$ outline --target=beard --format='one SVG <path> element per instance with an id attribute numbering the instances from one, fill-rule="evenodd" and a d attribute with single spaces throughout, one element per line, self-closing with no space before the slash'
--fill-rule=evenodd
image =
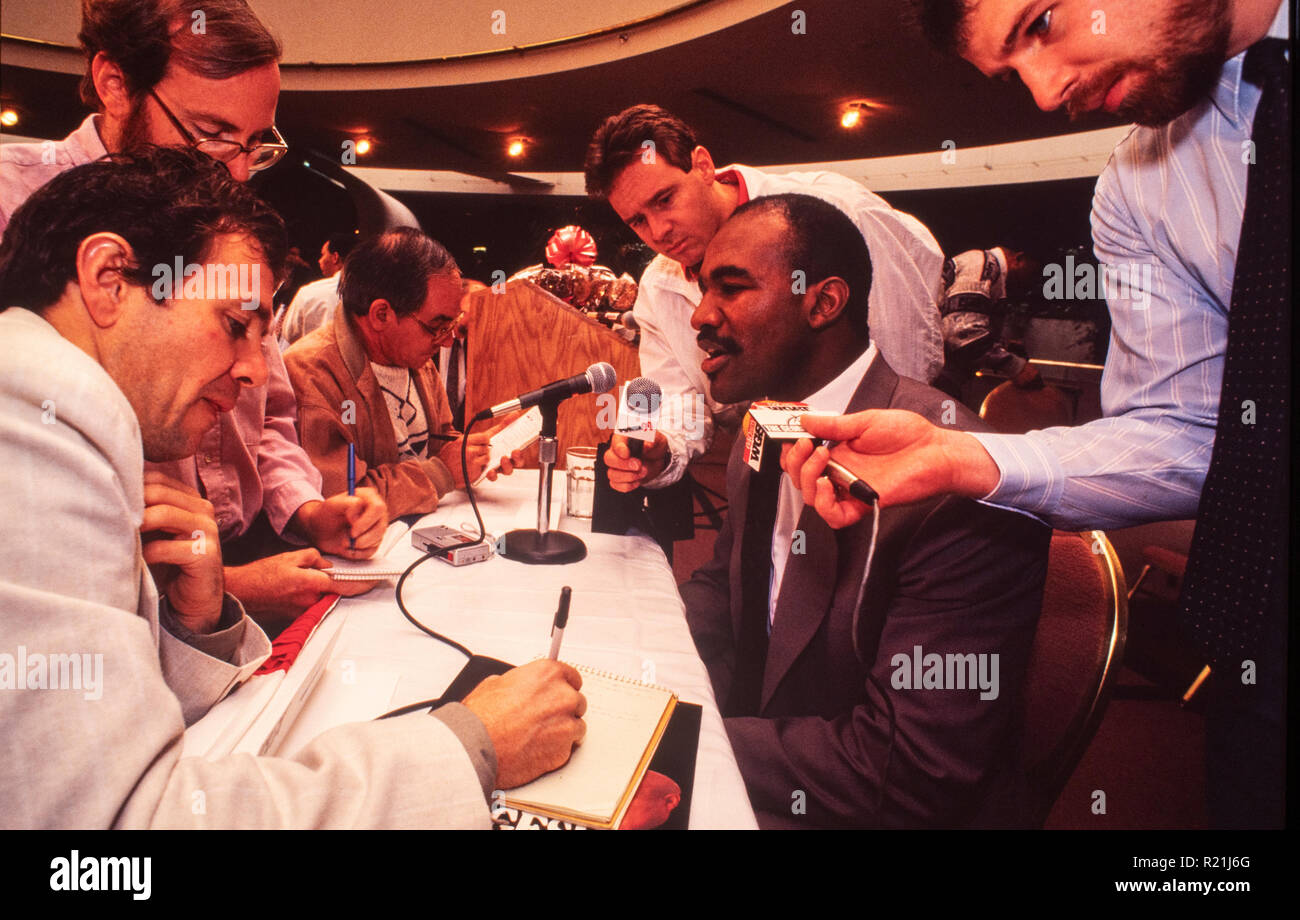
<path id="1" fill-rule="evenodd" d="M 137 153 L 154 143 L 150 115 L 146 110 L 149 97 L 147 93 L 142 92 L 133 100 L 131 108 L 123 124 L 120 141 L 121 149 L 115 152 Z"/>
<path id="2" fill-rule="evenodd" d="M 1132 85 L 1117 112 L 1120 117 L 1151 128 L 1164 125 L 1188 111 L 1210 93 L 1216 85 L 1227 54 L 1231 28 L 1228 12 L 1228 0 L 1182 0 L 1174 5 L 1152 43 L 1153 51 L 1148 57 L 1114 63 L 1073 92 L 1067 106 L 1072 116 L 1079 115 L 1087 101 L 1105 92 L 1125 74 L 1133 76 Z"/>

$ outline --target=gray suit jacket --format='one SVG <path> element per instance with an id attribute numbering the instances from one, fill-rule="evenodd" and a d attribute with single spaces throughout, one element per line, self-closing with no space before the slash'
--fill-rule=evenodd
<path id="1" fill-rule="evenodd" d="M 875 553 L 864 586 L 863 578 L 871 536 L 871 517 L 851 528 L 834 531 L 808 506 L 796 526 L 805 536 L 805 552 L 789 557 L 762 670 L 762 689 L 757 711 L 732 714 L 724 720 L 761 827 L 870 826 L 1012 826 L 1030 821 L 1019 762 L 1021 691 L 1041 600 L 1050 530 L 1031 518 L 964 499 L 946 498 L 881 510 Z M 689 625 L 721 705 L 725 707 L 739 666 L 737 647 L 742 633 L 742 558 L 751 476 L 738 440 L 728 468 L 729 517 L 717 541 L 714 558 L 682 587 Z M 851 400 L 849 411 L 886 407 L 913 410 L 935 423 L 978 429 L 981 421 L 941 392 L 895 374 L 878 355 Z M 919 645 L 922 655 L 998 655 L 997 698 L 981 699 L 979 689 L 914 688 L 914 667 L 894 661 L 900 654 L 911 662 Z"/>
<path id="2" fill-rule="evenodd" d="M 181 641 L 160 624 L 158 596 L 141 554 L 138 530 L 143 514 L 143 459 L 138 424 L 131 406 L 104 369 L 34 313 L 13 307 L 0 315 L 0 505 L 8 518 L 0 536 L 0 726 L 7 752 L 0 759 L 0 827 L 67 828 L 126 827 L 350 827 L 487 826 L 490 816 L 471 757 L 448 725 L 423 713 L 331 729 L 292 759 L 235 756 L 215 761 L 181 757 L 183 730 L 255 669 L 270 650 L 265 636 L 231 599 L 227 612 L 236 623 L 218 634 Z"/>

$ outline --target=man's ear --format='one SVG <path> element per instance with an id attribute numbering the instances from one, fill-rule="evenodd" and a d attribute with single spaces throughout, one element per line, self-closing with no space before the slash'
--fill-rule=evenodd
<path id="1" fill-rule="evenodd" d="M 374 329 L 382 329 L 395 322 L 398 317 L 390 302 L 383 298 L 379 298 L 372 301 L 367 315 Z"/>
<path id="2" fill-rule="evenodd" d="M 808 290 L 807 295 L 813 299 L 808 316 L 808 323 L 811 328 L 820 330 L 834 324 L 844 312 L 850 297 L 850 288 L 845 280 L 837 276 L 831 276 L 814 285 Z"/>
<path id="3" fill-rule="evenodd" d="M 99 232 L 85 238 L 78 248 L 76 264 L 78 289 L 88 313 L 95 325 L 101 328 L 111 327 L 121 318 L 129 285 L 125 270 L 132 264 L 134 253 L 129 243 L 119 235 L 108 232 Z"/>
<path id="4" fill-rule="evenodd" d="M 703 179 L 708 183 L 713 183 L 716 171 L 716 167 L 708 150 L 702 146 L 696 146 L 692 152 L 691 158 L 692 170 L 700 172 Z"/>
<path id="5" fill-rule="evenodd" d="M 94 87 L 106 114 L 120 121 L 124 121 L 130 113 L 132 105 L 130 90 L 126 77 L 118 64 L 101 51 L 96 54 L 91 63 L 91 75 Z"/>

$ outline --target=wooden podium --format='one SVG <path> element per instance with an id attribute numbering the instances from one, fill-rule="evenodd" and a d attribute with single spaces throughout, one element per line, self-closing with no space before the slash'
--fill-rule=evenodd
<path id="1" fill-rule="evenodd" d="M 466 421 L 484 408 L 503 402 L 549 383 L 583 373 L 591 364 L 602 361 L 613 365 L 620 385 L 640 375 L 638 351 L 616 333 L 529 281 L 511 281 L 500 294 L 490 288 L 469 296 L 466 303 L 468 330 L 466 388 Z M 617 389 L 602 397 L 592 393 L 573 397 L 560 404 L 557 429 L 559 448 L 556 469 L 564 468 L 566 450 L 578 446 L 595 446 L 610 437 L 617 401 Z M 538 467 L 538 451 L 535 445 L 525 453 L 525 467 Z M 475 426 L 474 431 L 486 430 L 490 423 L 485 421 Z"/>

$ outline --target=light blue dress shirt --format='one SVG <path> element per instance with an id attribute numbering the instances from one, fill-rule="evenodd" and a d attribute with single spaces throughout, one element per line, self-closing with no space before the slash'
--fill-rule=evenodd
<path id="1" fill-rule="evenodd" d="M 1001 469 L 1001 481 L 984 500 L 1031 513 L 1061 529 L 1110 528 L 1195 516 L 1212 451 L 1228 333 L 1228 316 L 1252 150 L 1250 137 L 1261 90 L 1242 79 L 1243 53 L 1225 63 L 1213 93 L 1187 113 L 1161 128 L 1135 128 L 1115 150 L 1096 187 L 1091 218 L 1097 261 L 1138 286 L 1117 285 L 1107 301 L 1113 327 L 1100 391 L 1104 418 L 1075 428 L 1052 428 L 1021 435 L 974 434 Z M 1268 33 L 1272 37 L 1288 37 L 1285 1 Z"/>

